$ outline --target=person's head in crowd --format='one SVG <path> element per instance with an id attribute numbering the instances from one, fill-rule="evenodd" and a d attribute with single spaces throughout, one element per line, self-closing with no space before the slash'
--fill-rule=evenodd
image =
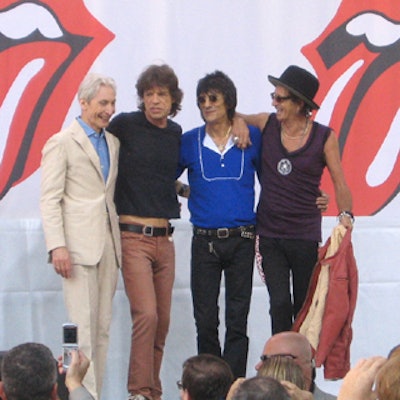
<path id="1" fill-rule="evenodd" d="M 304 377 L 306 390 L 313 391 L 314 387 L 315 372 L 315 368 L 312 348 L 307 338 L 298 332 L 287 331 L 278 333 L 270 337 L 268 341 L 265 344 L 260 362 L 255 367 L 257 371 L 261 368 L 263 361 L 272 356 L 280 356 L 288 358 L 292 358 L 295 363 L 300 366 Z"/>
<path id="2" fill-rule="evenodd" d="M 400 344 L 398 345 L 397 345 L 391 349 L 388 355 L 388 358 L 390 358 L 394 356 L 400 356 Z"/>
<path id="3" fill-rule="evenodd" d="M 257 376 L 271 377 L 280 381 L 288 381 L 293 383 L 299 388 L 303 390 L 309 389 L 306 386 L 303 372 L 301 368 L 291 357 L 279 356 L 270 356 L 263 361 L 261 365 L 257 371 Z"/>
<path id="4" fill-rule="evenodd" d="M 139 109 L 144 112 L 148 120 L 163 118 L 164 119 L 169 116 L 174 117 L 181 109 L 181 104 L 183 97 L 183 92 L 179 87 L 179 83 L 178 78 L 174 71 L 169 65 L 164 64 L 162 65 L 150 65 L 140 75 L 136 83 L 136 89 L 139 100 Z M 153 112 L 149 103 L 156 93 L 159 103 L 158 109 Z M 163 110 L 159 109 L 162 104 Z"/>
<path id="5" fill-rule="evenodd" d="M 208 74 L 198 81 L 196 92 L 197 100 L 197 104 L 202 114 L 203 119 L 205 119 L 203 112 L 203 106 L 207 100 L 212 104 L 224 106 L 226 115 L 229 121 L 232 122 L 234 117 L 237 103 L 237 93 L 236 88 L 233 82 L 226 74 L 221 71 L 217 71 Z"/>
<path id="6" fill-rule="evenodd" d="M 257 376 L 253 378 L 247 379 L 243 381 L 233 395 L 232 400 L 290 400 L 290 397 L 283 385 L 275 379 L 270 377 Z"/>
<path id="7" fill-rule="evenodd" d="M 178 386 L 181 391 L 181 400 L 220 400 L 225 398 L 233 381 L 233 374 L 228 364 L 222 359 L 213 355 L 207 354 L 202 354 L 188 358 L 183 364 L 182 379 L 178 382 Z"/>
<path id="8" fill-rule="evenodd" d="M 383 365 L 380 369 L 377 375 L 375 383 L 377 398 L 380 400 L 400 400 L 400 352 L 398 347 L 395 351 L 390 353 L 391 355 L 388 359 Z"/>
<path id="9" fill-rule="evenodd" d="M 39 343 L 24 343 L 13 348 L 5 354 L 1 364 L 2 378 L 0 385 L 0 397 L 4 400 L 53 400 L 57 399 L 57 369 L 55 360 L 49 348 Z"/>

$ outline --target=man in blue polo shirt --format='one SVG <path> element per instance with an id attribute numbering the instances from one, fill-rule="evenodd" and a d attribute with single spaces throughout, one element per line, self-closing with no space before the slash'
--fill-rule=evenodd
<path id="1" fill-rule="evenodd" d="M 255 198 L 255 175 L 260 163 L 261 132 L 255 127 L 249 127 L 252 145 L 244 150 L 237 147 L 231 134 L 231 130 L 237 102 L 236 89 L 230 78 L 219 71 L 207 75 L 199 81 L 197 88 L 197 105 L 206 124 L 183 134 L 178 176 L 187 168 L 190 191 L 188 205 L 194 232 L 192 241 L 191 286 L 197 333 L 198 353 L 208 353 L 224 358 L 230 366 L 235 377 L 245 376 L 248 350 L 247 323 L 252 287 L 254 256 L 255 220 L 254 206 Z M 225 279 L 225 320 L 226 330 L 224 347 L 221 348 L 218 331 L 219 321 L 218 299 L 220 291 L 222 272 Z"/>

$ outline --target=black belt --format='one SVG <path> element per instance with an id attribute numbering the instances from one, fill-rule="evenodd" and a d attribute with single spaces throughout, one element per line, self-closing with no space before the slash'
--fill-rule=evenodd
<path id="1" fill-rule="evenodd" d="M 120 223 L 119 225 L 121 231 L 127 231 L 135 233 L 140 233 L 146 236 L 152 237 L 163 236 L 171 235 L 174 231 L 174 227 L 172 227 L 169 223 L 168 227 L 158 227 L 141 225 L 131 224 Z"/>
<path id="2" fill-rule="evenodd" d="M 254 239 L 255 235 L 255 225 L 249 225 L 247 226 L 242 226 L 235 228 L 226 228 L 210 229 L 195 227 L 193 229 L 194 234 L 197 235 L 211 237 L 221 239 L 232 237 L 241 237 L 249 239 Z"/>

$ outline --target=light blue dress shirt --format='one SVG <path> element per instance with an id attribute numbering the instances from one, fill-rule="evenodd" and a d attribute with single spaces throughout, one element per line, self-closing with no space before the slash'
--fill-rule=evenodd
<path id="1" fill-rule="evenodd" d="M 107 142 L 106 141 L 104 129 L 99 133 L 98 133 L 81 119 L 81 117 L 78 117 L 77 120 L 87 135 L 95 149 L 99 157 L 100 161 L 101 168 L 105 183 L 108 177 L 110 166 L 110 160 Z"/>

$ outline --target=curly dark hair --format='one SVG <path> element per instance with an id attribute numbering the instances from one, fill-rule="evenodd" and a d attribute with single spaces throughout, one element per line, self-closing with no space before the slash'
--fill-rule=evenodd
<path id="1" fill-rule="evenodd" d="M 237 93 L 236 88 L 233 82 L 226 74 L 218 70 L 214 72 L 209 74 L 204 77 L 198 81 L 196 93 L 197 99 L 201 94 L 205 94 L 211 90 L 219 92 L 223 95 L 224 101 L 227 108 L 227 115 L 229 120 L 232 121 L 234 117 L 237 103 Z"/>
<path id="2" fill-rule="evenodd" d="M 183 92 L 179 87 L 179 82 L 174 70 L 169 66 L 165 64 L 161 65 L 151 65 L 144 70 L 139 77 L 136 84 L 137 94 L 140 100 L 139 109 L 144 112 L 144 104 L 143 100 L 144 92 L 156 86 L 164 87 L 168 88 L 173 101 L 173 102 L 169 116 L 174 117 L 181 109 L 181 104 L 183 97 Z"/>
<path id="3" fill-rule="evenodd" d="M 294 94 L 289 90 L 290 96 L 291 94 L 291 99 L 294 103 L 299 104 L 303 103 L 303 105 L 299 113 L 308 118 L 309 117 L 311 116 L 313 110 L 311 106 L 304 102 L 304 100 L 303 100 Z"/>

